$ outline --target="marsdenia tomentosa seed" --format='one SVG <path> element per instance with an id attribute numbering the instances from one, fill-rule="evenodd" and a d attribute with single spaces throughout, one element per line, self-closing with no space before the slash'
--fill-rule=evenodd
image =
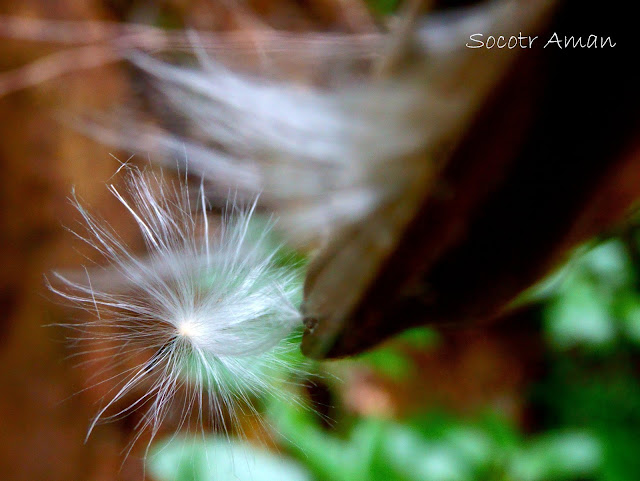
<path id="1" fill-rule="evenodd" d="M 72 201 L 86 224 L 86 234 L 73 233 L 97 250 L 110 265 L 106 276 L 86 270 L 86 280 L 78 281 L 55 274 L 61 285 L 50 288 L 65 299 L 90 312 L 94 320 L 69 325 L 117 365 L 123 366 L 117 376 L 117 384 L 91 424 L 89 434 L 98 421 L 111 419 L 147 404 L 136 438 L 147 427 L 155 435 L 173 404 L 179 404 L 181 423 L 196 413 L 202 426 L 206 417 L 226 428 L 224 418 L 236 420 L 233 408 L 237 401 L 270 390 L 271 382 L 265 371 L 279 363 L 279 354 L 292 345 L 283 341 L 301 322 L 296 303 L 299 296 L 300 281 L 295 271 L 274 262 L 275 250 L 267 248 L 268 225 L 256 233 L 249 227 L 256 203 L 244 210 L 233 204 L 216 229 L 210 227 L 202 186 L 196 201 L 191 197 L 186 182 L 170 183 L 155 174 L 127 168 L 128 195 L 122 195 L 112 184 L 108 187 L 136 221 L 146 245 L 147 258 L 136 257 L 107 223 L 87 212 L 74 195 Z M 115 414 L 107 411 L 133 396 L 135 401 Z M 186 393 L 181 403 L 172 403 L 178 390 Z"/>

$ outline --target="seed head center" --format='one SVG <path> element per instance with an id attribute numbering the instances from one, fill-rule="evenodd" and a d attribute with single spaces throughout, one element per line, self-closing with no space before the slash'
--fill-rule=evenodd
<path id="1" fill-rule="evenodd" d="M 179 336 L 190 338 L 195 338 L 198 334 L 199 330 L 197 324 L 191 319 L 186 319 L 179 323 L 177 327 Z"/>

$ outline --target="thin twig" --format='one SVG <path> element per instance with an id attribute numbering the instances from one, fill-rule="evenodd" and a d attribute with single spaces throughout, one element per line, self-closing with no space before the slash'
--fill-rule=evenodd
<path id="1" fill-rule="evenodd" d="M 68 49 L 51 54 L 22 67 L 0 74 L 0 97 L 19 90 L 36 85 L 60 76 L 68 72 L 92 68 L 118 60 L 120 56 L 112 47 L 98 45 L 86 46 Z"/>
<path id="2" fill-rule="evenodd" d="M 182 50 L 193 51 L 193 36 L 187 31 L 166 31 L 152 26 L 93 21 L 64 21 L 33 19 L 0 15 L 0 37 L 51 43 L 83 45 L 54 53 L 21 67 L 0 74 L 0 97 L 38 84 L 75 71 L 93 68 L 122 60 L 126 52 L 138 49 L 149 52 L 174 51 Z M 312 33 L 298 34 L 265 29 L 259 29 L 260 52 L 303 59 L 356 58 L 373 57 L 382 43 L 383 34 L 338 34 Z M 211 53 L 239 53 L 256 52 L 256 38 L 248 35 L 244 30 L 219 33 L 207 32 L 197 32 L 197 47 Z"/>
<path id="3" fill-rule="evenodd" d="M 379 78 L 383 78 L 389 76 L 398 66 L 406 56 L 412 44 L 413 32 L 417 20 L 422 10 L 428 8 L 433 2 L 430 0 L 407 0 L 392 27 L 385 50 L 379 62 L 374 67 L 374 77 Z"/>

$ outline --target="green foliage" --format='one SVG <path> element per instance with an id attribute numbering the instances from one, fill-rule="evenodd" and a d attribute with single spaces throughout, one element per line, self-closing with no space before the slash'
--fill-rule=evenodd
<path id="1" fill-rule="evenodd" d="M 544 300 L 545 304 L 544 320 L 551 345 L 561 350 L 577 347 L 585 349 L 611 351 L 622 341 L 640 343 L 640 296 L 636 288 L 638 276 L 634 269 L 628 247 L 619 239 L 613 238 L 595 246 L 586 246 L 578 250 L 576 255 L 566 266 L 521 297 L 517 302 L 536 301 Z"/>
<path id="2" fill-rule="evenodd" d="M 597 479 L 601 481 L 628 481 L 640 479 L 640 459 L 637 455 L 640 445 L 637 433 L 640 433 L 640 384 L 634 364 L 637 364 L 637 347 L 640 342 L 640 297 L 637 286 L 639 275 L 632 261 L 637 256 L 638 248 L 633 238 L 627 237 L 625 242 L 619 238 L 610 239 L 582 252 L 562 272 L 546 300 L 544 315 L 548 338 L 557 351 L 550 353 L 548 376 L 535 389 L 535 396 L 546 416 L 549 428 L 572 427 L 585 427 L 599 439 L 602 447 L 602 460 Z"/>
<path id="3" fill-rule="evenodd" d="M 394 13 L 397 9 L 400 3 L 399 0 L 367 0 L 370 7 L 374 12 L 379 14 L 386 15 Z"/>
<path id="4" fill-rule="evenodd" d="M 551 426 L 578 426 L 587 428 L 599 438 L 603 449 L 602 464 L 598 480 L 605 481 L 628 481 L 640 479 L 640 459 L 637 454 L 639 448 L 638 433 L 640 433 L 640 385 L 630 357 L 622 351 L 605 358 L 600 356 L 558 355 L 551 364 L 551 373 L 536 390 L 539 404 L 548 414 L 548 420 Z"/>
<path id="5" fill-rule="evenodd" d="M 311 481 L 309 474 L 302 466 L 291 460 L 237 440 L 231 440 L 221 437 L 208 436 L 204 438 L 176 438 L 157 447 L 150 456 L 148 462 L 150 471 L 154 478 L 160 481 Z"/>
<path id="6" fill-rule="evenodd" d="M 393 420 L 341 414 L 340 430 L 326 428 L 314 412 L 283 401 L 281 396 L 263 400 L 274 434 L 285 453 L 280 455 L 224 438 L 180 438 L 158 450 L 150 460 L 150 471 L 161 481 L 245 480 L 389 481 L 632 481 L 640 479 L 640 384 L 637 374 L 637 354 L 640 341 L 640 296 L 637 290 L 638 273 L 634 267 L 634 246 L 617 238 L 579 249 L 567 266 L 517 300 L 542 303 L 542 323 L 549 347 L 544 377 L 531 386 L 528 404 L 537 413 L 536 432 L 527 433 L 494 414 L 471 420 L 444 413 L 428 412 L 415 419 Z M 358 358 L 356 362 L 366 365 L 379 375 L 401 383 L 411 383 L 418 368 L 411 353 L 438 348 L 439 337 L 432 329 L 420 328 L 406 332 L 391 342 Z M 291 252 L 282 257 L 282 267 L 305 264 L 305 259 Z M 283 362 L 302 362 L 297 353 Z"/>
<path id="7" fill-rule="evenodd" d="M 503 481 L 543 481 L 581 479 L 596 472 L 601 460 L 601 447 L 597 438 L 583 430 L 569 430 L 542 435 L 529 440 L 524 439 L 504 421 L 490 417 L 478 423 L 461 422 L 451 417 L 430 416 L 402 423 L 372 418 L 358 419 L 346 437 L 342 438 L 321 429 L 312 413 L 299 410 L 283 404 L 273 405 L 272 417 L 283 441 L 294 455 L 306 465 L 317 481 L 465 481 L 470 480 Z"/>
<path id="8" fill-rule="evenodd" d="M 392 342 L 371 351 L 365 353 L 359 356 L 358 360 L 374 369 L 379 373 L 387 377 L 398 381 L 409 380 L 414 371 L 415 367 L 411 359 L 407 354 L 406 350 L 428 350 L 433 348 L 437 345 L 438 339 L 437 333 L 432 329 L 425 327 L 421 327 L 408 330 L 397 336 Z"/>

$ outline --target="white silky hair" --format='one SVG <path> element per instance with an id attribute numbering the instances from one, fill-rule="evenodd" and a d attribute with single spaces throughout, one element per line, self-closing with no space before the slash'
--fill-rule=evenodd
<path id="1" fill-rule="evenodd" d="M 365 42 L 358 35 L 321 38 L 290 35 L 288 41 L 282 38 L 277 51 L 258 51 L 260 63 L 255 74 L 226 66 L 221 58 L 211 58 L 195 32 L 191 35 L 196 64 L 173 64 L 140 52 L 128 52 L 131 62 L 151 77 L 172 111 L 186 121 L 189 129 L 183 133 L 129 123 L 124 115 L 114 123 L 122 128 L 93 128 L 93 134 L 108 142 L 137 151 L 152 151 L 156 160 L 165 158 L 168 165 L 185 150 L 192 168 L 204 176 L 209 188 L 223 192 L 231 188 L 250 198 L 261 192 L 261 201 L 279 214 L 279 225 L 294 243 L 321 245 L 341 228 L 355 225 L 380 208 L 397 202 L 420 181 L 428 189 L 431 174 L 441 168 L 447 155 L 513 56 L 513 51 L 475 51 L 464 46 L 474 32 L 515 32 L 532 24 L 542 1 L 496 0 L 483 5 L 427 17 L 410 39 L 402 63 L 383 76 L 367 75 L 361 70 L 375 70 L 375 61 L 385 55 L 384 46 L 393 42 L 394 33 L 378 35 L 377 40 Z M 360 41 L 369 46 L 350 59 L 339 51 L 356 52 Z M 310 46 L 303 54 L 299 44 Z M 240 55 L 232 64 L 242 64 Z"/>
<path id="2" fill-rule="evenodd" d="M 115 384 L 90 426 L 88 436 L 99 421 L 113 419 L 146 405 L 134 442 L 149 427 L 152 440 L 168 414 L 178 405 L 180 427 L 195 415 L 200 426 L 211 423 L 229 431 L 228 422 L 237 424 L 236 406 L 241 404 L 251 409 L 250 397 L 275 391 L 272 377 L 286 367 L 281 354 L 298 346 L 285 339 L 302 323 L 298 309 L 301 282 L 295 270 L 276 260 L 278 252 L 267 239 L 271 225 L 262 223 L 257 231 L 251 227 L 256 201 L 244 209 L 231 202 L 226 214 L 215 227 L 208 217 L 206 200 L 201 185 L 197 199 L 191 196 L 186 181 L 168 182 L 159 174 L 127 167 L 127 188 L 125 194 L 110 184 L 109 189 L 135 220 L 146 245 L 146 259 L 135 255 L 108 223 L 87 211 L 74 194 L 72 201 L 82 217 L 87 233 L 73 233 L 101 254 L 107 262 L 106 275 L 85 268 L 86 279 L 78 280 L 56 274 L 58 282 L 50 288 L 64 299 L 89 312 L 93 320 L 66 324 L 77 333 L 76 339 L 89 343 L 88 350 L 104 354 L 116 374 L 113 379 L 104 380 Z M 184 392 L 181 402 L 176 402 L 176 393 Z"/>
<path id="3" fill-rule="evenodd" d="M 142 54 L 135 54 L 130 57 L 137 66 L 159 79 L 160 88 L 175 110 L 185 116 L 194 127 L 196 140 L 162 130 L 146 129 L 134 138 L 121 137 L 115 142 L 135 150 L 149 149 L 169 163 L 176 154 L 186 150 L 191 168 L 202 174 L 209 185 L 225 190 L 230 187 L 251 198 L 259 191 L 263 202 L 278 213 L 281 227 L 290 232 L 292 241 L 305 243 L 326 235 L 337 226 L 352 223 L 363 218 L 386 199 L 401 193 L 407 182 L 429 163 L 414 161 L 412 154 L 425 149 L 437 128 L 415 129 L 415 123 L 442 125 L 437 112 L 452 110 L 447 100 L 422 95 L 418 80 L 412 76 L 402 81 L 326 90 L 255 78 L 234 72 L 220 63 L 201 55 L 201 69 L 171 65 Z"/>

